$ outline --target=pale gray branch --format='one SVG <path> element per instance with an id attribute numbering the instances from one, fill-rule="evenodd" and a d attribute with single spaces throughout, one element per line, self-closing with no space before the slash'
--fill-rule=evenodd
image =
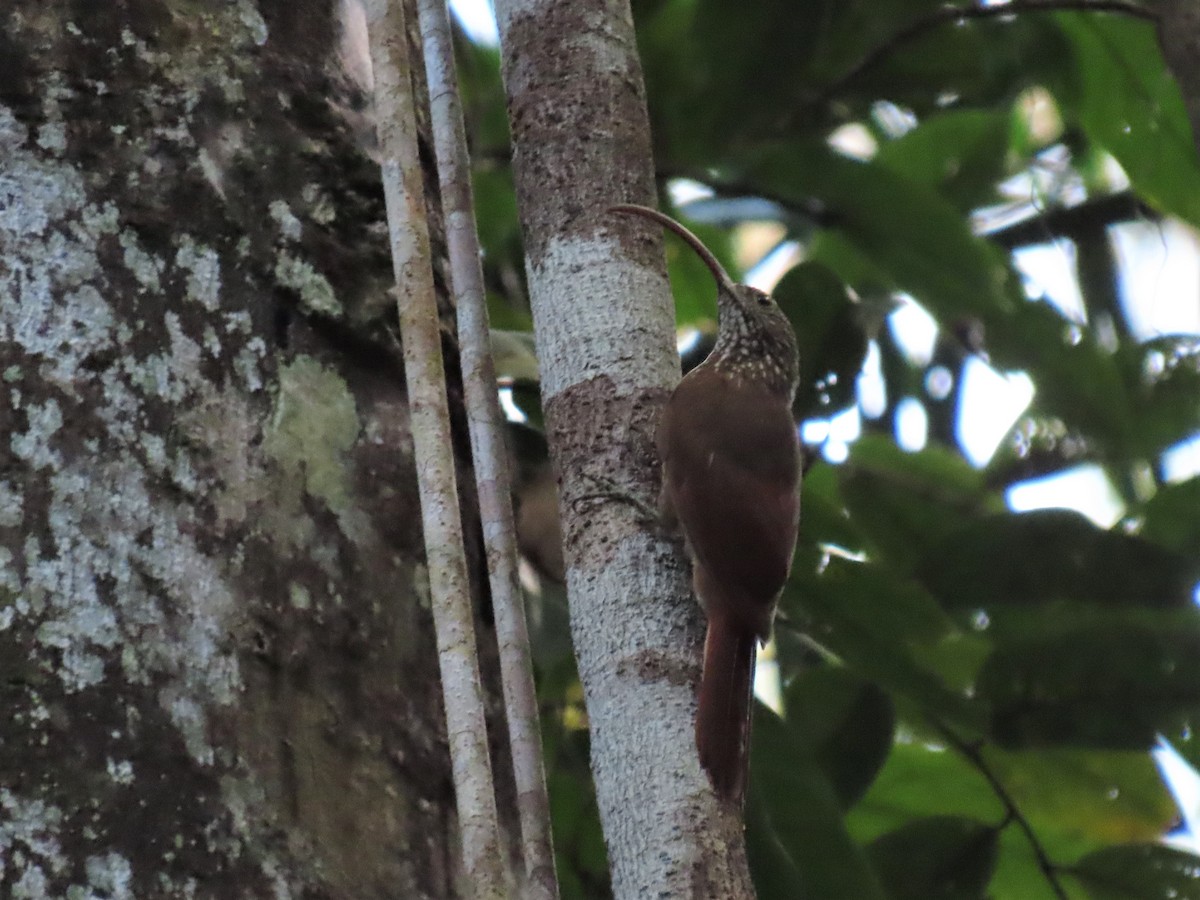
<path id="1" fill-rule="evenodd" d="M 403 6 L 401 0 L 371 0 L 366 5 L 374 81 L 376 115 L 392 254 L 398 293 L 402 343 L 434 621 L 436 630 L 451 760 L 462 837 L 464 869 L 472 896 L 484 898 L 505 896 L 496 805 L 486 734 L 483 702 L 453 461 L 449 416 L 429 245 Z"/>
<path id="2" fill-rule="evenodd" d="M 417 0 L 430 94 L 431 120 L 447 234 L 452 286 L 455 293 L 463 380 L 500 657 L 500 664 L 514 771 L 527 884 L 522 894 L 535 900 L 551 900 L 558 896 L 538 712 L 523 603 L 518 577 L 516 542 L 503 419 L 498 399 L 495 371 L 490 349 L 488 317 L 474 210 L 467 145 L 453 56 L 449 18 L 445 0 Z"/>

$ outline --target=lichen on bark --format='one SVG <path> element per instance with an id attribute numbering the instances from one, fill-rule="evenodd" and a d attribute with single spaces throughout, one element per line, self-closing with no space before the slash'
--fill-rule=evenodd
<path id="1" fill-rule="evenodd" d="M 390 277 L 375 166 L 354 142 L 354 86 L 340 73 L 335 2 L 199 4 L 137 0 L 122 6 L 19 0 L 0 12 L 5 83 L 0 90 L 0 433 L 0 698 L 9 714 L 0 766 L 0 895 L 18 897 L 443 897 L 451 891 L 449 779 L 427 615 L 421 610 L 419 532 L 407 416 L 384 285 Z"/>

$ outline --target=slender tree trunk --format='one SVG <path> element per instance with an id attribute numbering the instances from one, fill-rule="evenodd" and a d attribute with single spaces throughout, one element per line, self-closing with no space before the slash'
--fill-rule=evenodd
<path id="1" fill-rule="evenodd" d="M 653 434 L 661 406 L 678 379 L 671 304 L 659 237 L 606 216 L 605 208 L 617 201 L 653 202 L 654 184 L 644 89 L 627 2 L 579 3 L 562 0 L 502 0 L 497 4 L 518 191 L 549 441 L 563 486 L 561 503 L 572 629 L 591 728 L 593 769 L 617 897 L 740 897 L 750 892 L 738 816 L 720 810 L 697 761 L 693 730 L 702 620 L 690 592 L 681 546 L 660 535 L 638 507 L 653 508 L 659 483 Z"/>
<path id="2" fill-rule="evenodd" d="M 0 742 L 0 896 L 415 898 L 454 896 L 456 824 L 427 595 L 406 401 L 403 395 L 378 166 L 356 147 L 364 93 L 346 78 L 338 37 L 360 34 L 355 8 L 324 0 L 184 4 L 139 0 L 116 5 L 14 0 L 0 14 L 0 686 L 6 722 Z"/>

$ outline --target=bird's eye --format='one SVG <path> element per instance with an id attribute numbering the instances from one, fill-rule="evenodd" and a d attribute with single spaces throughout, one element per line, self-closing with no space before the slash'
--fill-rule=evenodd
<path id="1" fill-rule="evenodd" d="M 760 295 L 758 298 L 758 304 L 763 307 L 767 307 L 771 305 L 772 302 L 770 297 L 765 295 Z"/>

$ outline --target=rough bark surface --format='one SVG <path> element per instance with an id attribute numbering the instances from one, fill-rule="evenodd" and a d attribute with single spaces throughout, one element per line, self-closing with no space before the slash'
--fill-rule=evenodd
<path id="1" fill-rule="evenodd" d="M 355 21 L 332 0 L 195 3 L 149 0 L 112 4 L 18 0 L 0 12 L 0 683 L 6 722 L 0 744 L 0 895 L 7 897 L 441 897 L 454 895 L 452 793 L 429 617 L 407 411 L 391 324 L 390 270 L 377 166 L 354 145 L 362 94 L 346 80 L 337 38 Z"/>
<path id="2" fill-rule="evenodd" d="M 1160 0 L 1155 7 L 1159 17 L 1158 28 L 1159 39 L 1167 63 L 1180 85 L 1193 133 L 1193 139 L 1200 148 L 1200 7 L 1192 0 Z"/>
<path id="3" fill-rule="evenodd" d="M 693 730 L 702 618 L 691 596 L 681 545 L 660 535 L 638 507 L 653 508 L 659 483 L 653 435 L 662 404 L 678 379 L 672 309 L 659 236 L 650 229 L 630 229 L 604 212 L 615 201 L 652 202 L 654 191 L 650 138 L 642 77 L 627 0 L 584 4 L 550 0 L 500 0 L 497 5 L 518 191 L 549 441 L 563 485 L 561 505 L 572 629 L 591 729 L 592 765 L 617 897 L 742 897 L 750 893 L 739 818 L 718 806 L 697 761 Z"/>

